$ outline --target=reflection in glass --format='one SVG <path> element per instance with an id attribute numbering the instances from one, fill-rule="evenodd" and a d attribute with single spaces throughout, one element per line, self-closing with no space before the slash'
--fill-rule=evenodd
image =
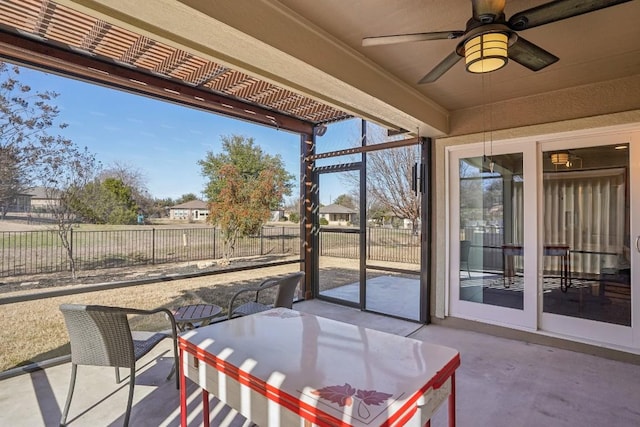
<path id="1" fill-rule="evenodd" d="M 519 309 L 523 308 L 523 288 L 524 284 L 522 271 L 523 219 L 523 162 L 522 153 L 494 155 L 490 159 L 483 156 L 460 159 L 460 262 L 459 271 L 461 300 Z"/>
<path id="2" fill-rule="evenodd" d="M 553 244 L 567 248 L 569 257 L 549 256 L 544 257 L 543 280 L 543 311 L 557 314 L 631 326 L 630 280 L 631 276 L 629 229 L 630 225 L 628 172 L 629 158 L 628 145 L 604 146 L 547 152 L 543 154 L 544 168 L 543 180 L 544 240 L 546 245 Z"/>

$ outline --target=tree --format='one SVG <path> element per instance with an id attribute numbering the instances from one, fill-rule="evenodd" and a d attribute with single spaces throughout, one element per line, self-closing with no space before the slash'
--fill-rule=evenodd
<path id="1" fill-rule="evenodd" d="M 152 206 L 146 211 L 147 216 L 160 218 L 168 216 L 169 208 L 177 204 L 171 197 L 162 199 L 156 198 L 152 199 Z"/>
<path id="2" fill-rule="evenodd" d="M 382 206 L 392 212 L 394 216 L 411 220 L 413 232 L 417 232 L 420 215 L 421 198 L 419 192 L 412 191 L 412 166 L 419 162 L 419 149 L 415 147 L 403 147 L 369 153 L 367 159 L 367 185 L 368 193 L 372 199 L 371 202 Z"/>
<path id="3" fill-rule="evenodd" d="M 19 155 L 15 150 L 10 147 L 4 147 L 0 146 L 0 217 L 3 219 L 11 208 L 11 202 L 16 199 L 21 190 L 25 186 L 21 179 L 23 177 L 20 172 Z"/>
<path id="4" fill-rule="evenodd" d="M 75 192 L 68 202 L 72 210 L 86 221 L 98 224 L 135 224 L 137 219 L 138 206 L 133 198 L 133 190 L 121 180 L 117 178 L 106 178 L 102 180 L 96 179 L 88 183 L 82 188 Z"/>
<path id="5" fill-rule="evenodd" d="M 113 178 L 122 182 L 124 186 L 130 189 L 131 194 L 130 197 L 136 204 L 138 210 L 148 216 L 155 212 L 154 206 L 155 206 L 154 200 L 149 193 L 146 183 L 147 179 L 143 172 L 135 166 L 119 161 L 115 161 L 109 165 L 106 169 L 101 172 L 98 177 L 101 182 L 108 178 Z"/>
<path id="6" fill-rule="evenodd" d="M 59 96 L 53 91 L 33 92 L 31 87 L 19 81 L 20 68 L 0 62 L 0 205 L 4 215 L 19 193 L 30 187 L 39 185 L 43 187 L 48 198 L 55 201 L 48 208 L 56 224 L 56 230 L 66 251 L 73 277 L 77 277 L 70 238 L 70 231 L 77 218 L 70 202 L 78 191 L 94 178 L 95 174 L 100 168 L 93 154 L 76 146 L 71 140 L 55 134 L 55 129 L 64 129 L 68 125 L 58 122 L 59 109 L 51 102 Z"/>
<path id="7" fill-rule="evenodd" d="M 65 150 L 70 146 L 70 142 L 59 136 L 51 136 L 50 132 L 54 127 L 65 128 L 65 124 L 56 125 L 55 120 L 59 112 L 57 108 L 48 102 L 58 96 L 53 92 L 33 93 L 31 87 L 19 81 L 20 68 L 0 61 L 0 211 L 3 217 L 15 201 L 17 196 L 26 190 L 33 180 L 35 175 L 45 156 L 53 150 Z"/>
<path id="8" fill-rule="evenodd" d="M 335 199 L 334 204 L 340 205 L 346 207 L 353 209 L 357 209 L 357 205 L 353 197 L 349 195 L 345 194 L 342 194 Z"/>
<path id="9" fill-rule="evenodd" d="M 73 278 L 76 279 L 76 270 L 71 237 L 72 229 L 79 219 L 77 211 L 74 207 L 81 196 L 86 185 L 94 179 L 96 171 L 100 170 L 100 165 L 95 158 L 86 148 L 80 149 L 72 145 L 66 145 L 59 151 L 49 151 L 43 158 L 43 164 L 38 173 L 38 180 L 44 188 L 48 199 L 51 200 L 47 209 L 51 214 L 56 223 L 56 231 L 66 252 Z"/>
<path id="10" fill-rule="evenodd" d="M 282 203 L 283 195 L 290 195 L 292 175 L 285 171 L 281 157 L 264 154 L 260 147 L 254 145 L 254 139 L 233 135 L 221 137 L 223 152 L 216 155 L 209 151 L 205 160 L 199 161 L 203 175 L 209 179 L 205 192 L 210 204 L 210 213 L 208 221 L 220 227 L 222 231 L 224 242 L 223 257 L 227 263 L 233 255 L 237 238 L 257 233 L 260 228 L 270 217 L 270 211 Z"/>
<path id="11" fill-rule="evenodd" d="M 412 167 L 420 162 L 420 149 L 415 146 L 409 146 L 371 152 L 367 153 L 367 169 L 366 174 L 367 184 L 367 203 L 369 207 L 375 206 L 379 216 L 381 208 L 397 217 L 411 220 L 413 232 L 417 233 L 420 216 L 421 194 L 412 190 Z M 344 174 L 345 185 L 349 185 L 356 190 L 359 185 L 359 179 L 357 174 Z M 371 132 L 369 139 L 373 141 L 382 141 L 384 137 L 381 132 L 377 133 Z"/>
<path id="12" fill-rule="evenodd" d="M 179 204 L 185 203 L 190 201 L 199 200 L 198 196 L 193 193 L 186 193 L 179 197 L 175 202 L 176 205 Z"/>
<path id="13" fill-rule="evenodd" d="M 254 144 L 254 138 L 235 135 L 221 136 L 222 146 L 222 153 L 216 155 L 211 152 L 207 153 L 206 159 L 198 162 L 202 169 L 202 175 L 209 179 L 204 192 L 205 196 L 211 201 L 215 200 L 222 190 L 225 184 L 224 180 L 220 180 L 220 172 L 223 166 L 230 164 L 236 166 L 244 181 L 255 180 L 263 170 L 269 169 L 273 171 L 275 180 L 284 187 L 283 194 L 279 196 L 275 195 L 269 202 L 270 209 L 277 209 L 281 204 L 283 195 L 290 195 L 294 176 L 286 171 L 283 161 L 279 155 L 273 156 L 264 153 L 260 147 Z"/>

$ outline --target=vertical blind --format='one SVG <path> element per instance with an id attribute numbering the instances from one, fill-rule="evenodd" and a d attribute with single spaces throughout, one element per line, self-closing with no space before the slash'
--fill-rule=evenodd
<path id="1" fill-rule="evenodd" d="M 624 168 L 612 168 L 608 169 L 548 173 L 544 174 L 543 198 L 544 214 L 544 243 L 549 244 L 569 244 L 571 252 L 572 273 L 599 274 L 602 268 L 621 268 L 627 262 L 624 258 L 624 248 L 628 241 L 625 237 L 626 205 L 626 172 Z M 545 268 L 557 268 L 558 260 L 553 257 L 545 261 Z"/>

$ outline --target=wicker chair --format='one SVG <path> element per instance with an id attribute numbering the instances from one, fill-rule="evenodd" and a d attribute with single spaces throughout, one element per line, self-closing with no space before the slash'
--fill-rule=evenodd
<path id="1" fill-rule="evenodd" d="M 265 280 L 257 286 L 244 288 L 236 292 L 232 297 L 228 306 L 228 319 L 235 317 L 253 314 L 267 310 L 274 307 L 279 307 L 292 308 L 293 301 L 297 287 L 304 277 L 304 272 L 297 272 L 281 278 L 271 278 Z M 264 290 L 278 286 L 276 295 L 272 303 L 267 304 L 259 301 L 259 294 Z M 234 309 L 234 304 L 238 296 L 248 292 L 255 292 L 255 296 L 254 300 L 240 305 Z"/>
<path id="2" fill-rule="evenodd" d="M 59 307 L 64 317 L 70 339 L 72 367 L 70 385 L 63 413 L 61 417 L 60 426 L 65 425 L 74 389 L 78 365 L 109 366 L 115 367 L 116 377 L 116 382 L 120 384 L 119 368 L 130 368 L 128 403 L 124 422 L 124 426 L 128 426 L 133 397 L 135 381 L 135 367 L 136 361 L 146 354 L 164 338 L 171 336 L 173 340 L 174 364 L 167 378 L 168 379 L 175 373 L 177 365 L 177 332 L 175 320 L 172 313 L 167 309 L 143 310 L 92 305 L 63 304 Z M 164 312 L 171 324 L 171 333 L 156 333 L 145 340 L 135 340 L 132 335 L 127 315 L 149 315 Z M 179 388 L 179 379 L 176 373 L 176 387 Z"/>

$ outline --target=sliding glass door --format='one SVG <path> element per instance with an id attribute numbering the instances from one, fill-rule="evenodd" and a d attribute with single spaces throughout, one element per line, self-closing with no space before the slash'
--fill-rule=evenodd
<path id="1" fill-rule="evenodd" d="M 637 275 L 640 244 L 640 148 L 631 141 L 640 138 L 640 131 L 602 133 L 595 137 L 585 134 L 545 140 L 524 140 L 493 144 L 493 153 L 487 154 L 481 145 L 449 148 L 450 211 L 449 288 L 449 315 L 522 329 L 534 330 L 627 348 L 640 348 L 640 321 L 637 315 L 640 305 Z"/>
<path id="2" fill-rule="evenodd" d="M 636 271 L 638 224 L 638 211 L 631 208 L 638 197 L 638 189 L 632 185 L 637 181 L 637 157 L 629 134 L 615 134 L 594 138 L 577 138 L 542 145 L 542 181 L 541 204 L 542 212 L 541 231 L 545 242 L 554 246 L 555 251 L 545 258 L 541 270 L 541 329 L 628 347 L 639 334 L 633 331 L 633 316 L 637 309 L 637 281 L 632 280 Z"/>

